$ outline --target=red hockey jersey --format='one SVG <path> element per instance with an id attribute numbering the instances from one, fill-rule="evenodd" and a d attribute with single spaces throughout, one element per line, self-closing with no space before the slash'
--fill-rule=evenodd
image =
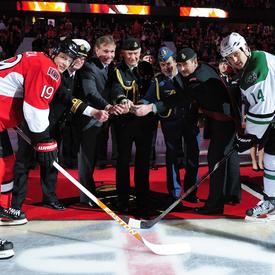
<path id="1" fill-rule="evenodd" d="M 30 130 L 35 133 L 44 132 L 49 125 L 48 114 L 49 116 L 49 104 L 60 84 L 61 78 L 56 66 L 54 62 L 42 52 L 27 52 L 0 62 L 0 132 L 5 129 L 14 127 L 19 124 L 20 124 L 23 118 L 26 120 Z"/>

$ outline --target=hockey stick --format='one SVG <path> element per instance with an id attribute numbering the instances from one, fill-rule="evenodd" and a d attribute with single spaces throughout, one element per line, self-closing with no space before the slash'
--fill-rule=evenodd
<path id="1" fill-rule="evenodd" d="M 157 223 L 165 216 L 185 198 L 192 192 L 207 178 L 212 174 L 230 157 L 232 153 L 236 151 L 236 147 L 234 146 L 221 160 L 216 163 L 212 171 L 208 172 L 205 174 L 192 186 L 183 194 L 167 208 L 167 209 L 154 219 L 150 220 L 138 220 L 133 218 L 125 217 L 127 216 L 121 218 L 129 225 L 134 228 L 143 229 L 148 229 L 152 227 Z"/>
<path id="2" fill-rule="evenodd" d="M 139 241 L 143 243 L 146 247 L 154 253 L 158 255 L 172 255 L 181 254 L 185 253 L 190 252 L 190 248 L 189 244 L 185 243 L 169 244 L 164 245 L 160 244 L 155 244 L 151 243 L 144 238 L 136 231 L 127 224 L 101 201 L 96 197 L 88 190 L 73 177 L 64 169 L 56 162 L 54 160 L 53 166 L 61 173 L 79 189 L 84 193 L 94 202 L 126 230 Z M 31 144 L 29 137 L 25 135 L 25 133 L 18 127 L 16 127 L 16 131 L 27 143 Z"/>

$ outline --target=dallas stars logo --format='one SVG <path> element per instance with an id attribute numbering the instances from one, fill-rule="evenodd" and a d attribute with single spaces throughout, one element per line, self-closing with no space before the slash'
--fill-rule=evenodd
<path id="1" fill-rule="evenodd" d="M 252 84 L 256 82 L 257 78 L 257 74 L 253 71 L 249 73 L 248 74 L 246 78 L 245 81 L 247 84 Z"/>

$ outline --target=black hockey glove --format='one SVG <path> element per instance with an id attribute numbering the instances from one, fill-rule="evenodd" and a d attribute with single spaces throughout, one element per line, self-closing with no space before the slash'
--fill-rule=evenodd
<path id="1" fill-rule="evenodd" d="M 235 140 L 236 148 L 237 146 L 237 151 L 240 152 L 240 153 L 250 149 L 254 145 L 259 143 L 259 139 L 255 135 L 251 134 L 247 134 L 239 135 L 241 134 L 236 134 Z"/>
<path id="2" fill-rule="evenodd" d="M 36 150 L 37 154 L 37 160 L 42 166 L 51 167 L 53 163 L 53 162 L 57 160 L 58 150 L 57 142 L 54 140 L 46 140 L 48 141 L 38 142 L 34 148 Z"/>

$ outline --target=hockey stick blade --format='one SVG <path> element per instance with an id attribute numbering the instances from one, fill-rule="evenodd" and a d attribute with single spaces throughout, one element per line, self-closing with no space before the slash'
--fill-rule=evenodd
<path id="1" fill-rule="evenodd" d="M 174 208 L 184 199 L 191 193 L 207 178 L 213 173 L 216 171 L 219 166 L 227 160 L 236 149 L 235 145 L 221 160 L 217 162 L 212 170 L 213 171 L 208 172 L 205 174 L 192 186 L 183 194 L 175 201 L 164 211 L 158 216 L 154 219 L 150 220 L 139 220 L 132 218 L 130 218 L 126 216 L 122 217 L 123 221 L 133 228 L 142 229 L 148 229 L 152 227 L 157 223 L 165 216 Z"/>
<path id="2" fill-rule="evenodd" d="M 168 244 L 164 245 L 160 244 L 154 244 L 148 241 L 126 223 L 110 209 L 101 201 L 96 197 L 80 183 L 63 168 L 56 162 L 54 160 L 53 166 L 80 190 L 84 193 L 94 202 L 110 216 L 125 229 L 134 237 L 139 241 L 143 243 L 149 250 L 158 255 L 174 255 L 187 253 L 191 251 L 189 244 L 185 243 Z M 16 127 L 16 131 L 27 143 L 31 144 L 28 136 L 18 127 Z"/>

